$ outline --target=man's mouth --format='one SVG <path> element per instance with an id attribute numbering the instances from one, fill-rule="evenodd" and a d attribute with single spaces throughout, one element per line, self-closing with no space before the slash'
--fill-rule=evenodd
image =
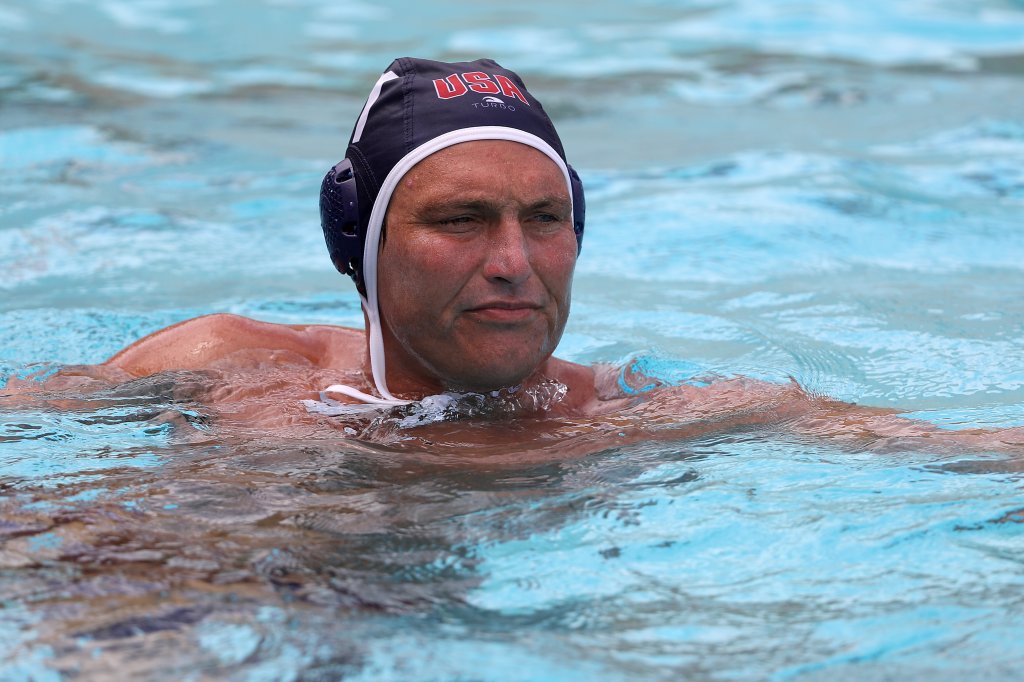
<path id="1" fill-rule="evenodd" d="M 466 310 L 467 314 L 480 320 L 499 323 L 513 323 L 525 320 L 537 313 L 541 306 L 531 301 L 519 300 L 495 300 L 476 305 Z"/>

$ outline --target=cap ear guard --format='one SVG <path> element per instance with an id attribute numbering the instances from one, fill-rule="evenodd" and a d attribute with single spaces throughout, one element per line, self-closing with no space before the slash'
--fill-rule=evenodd
<path id="1" fill-rule="evenodd" d="M 359 233 L 360 220 L 358 196 L 355 176 L 351 162 L 347 157 L 329 170 L 322 182 L 320 196 L 320 209 L 321 223 L 326 243 L 332 262 L 338 271 L 351 277 L 355 281 L 358 291 L 365 295 L 365 289 L 362 279 L 361 264 L 363 253 L 363 240 Z"/>
<path id="2" fill-rule="evenodd" d="M 583 185 L 579 175 L 571 165 L 566 164 L 570 179 L 573 209 L 573 229 L 576 237 L 577 245 L 577 254 L 581 252 L 584 229 L 586 208 Z"/>

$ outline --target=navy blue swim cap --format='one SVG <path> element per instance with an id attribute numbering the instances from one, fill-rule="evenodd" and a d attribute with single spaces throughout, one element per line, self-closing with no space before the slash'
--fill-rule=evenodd
<path id="1" fill-rule="evenodd" d="M 363 265 L 375 264 L 380 232 L 392 191 L 407 171 L 426 156 L 458 142 L 486 139 L 503 139 L 524 143 L 546 153 L 566 175 L 573 204 L 574 229 L 579 250 L 583 236 L 585 209 L 582 185 L 576 172 L 567 164 L 562 144 L 541 103 L 531 96 L 520 77 L 489 59 L 451 63 L 412 58 L 400 58 L 394 61 L 374 86 L 355 125 L 344 160 L 331 169 L 323 180 L 320 198 L 321 223 L 332 262 L 339 271 L 352 277 L 361 295 L 376 298 L 366 290 L 368 281 L 376 282 L 376 273 L 365 271 Z"/>

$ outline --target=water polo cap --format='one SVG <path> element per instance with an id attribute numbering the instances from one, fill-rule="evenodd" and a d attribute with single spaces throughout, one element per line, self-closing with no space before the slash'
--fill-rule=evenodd
<path id="1" fill-rule="evenodd" d="M 449 146 L 473 140 L 508 140 L 528 145 L 547 155 L 562 171 L 572 199 L 573 225 L 579 251 L 584 229 L 585 207 L 582 185 L 576 172 L 567 164 L 562 146 L 552 123 L 539 102 L 530 95 L 520 77 L 489 59 L 451 63 L 403 57 L 394 61 L 374 85 L 353 129 L 345 159 L 328 171 L 321 186 L 320 203 L 321 222 L 330 256 L 337 270 L 354 278 L 368 320 L 371 369 L 380 399 L 343 385 L 327 388 L 369 403 L 407 404 L 391 395 L 386 386 L 380 315 L 377 298 L 377 257 L 383 223 L 391 196 L 403 176 L 422 159 Z"/>

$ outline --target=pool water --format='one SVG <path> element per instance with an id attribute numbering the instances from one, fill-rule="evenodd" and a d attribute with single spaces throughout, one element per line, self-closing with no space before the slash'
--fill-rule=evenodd
<path id="1" fill-rule="evenodd" d="M 396 55 L 494 59 L 520 72 L 552 115 L 588 190 L 588 231 L 575 280 L 573 313 L 558 355 L 577 362 L 632 363 L 670 383 L 713 374 L 799 382 L 808 392 L 902 411 L 947 429 L 1024 426 L 1024 4 L 1016 0 L 692 1 L 585 4 L 562 0 L 489 6 L 455 1 L 330 5 L 306 0 L 147 2 L 48 0 L 0 5 L 0 379 L 48 376 L 69 364 L 99 362 L 143 334 L 199 314 L 223 310 L 276 322 L 363 325 L 354 290 L 327 260 L 315 208 L 320 177 L 342 155 L 352 122 L 377 75 Z M 1024 453 L 856 450 L 764 427 L 610 448 L 589 456 L 529 463 L 511 449 L 506 463 L 338 438 L 297 439 L 222 427 L 177 388 L 197 378 L 182 374 L 144 379 L 97 393 L 67 391 L 36 407 L 0 408 L 0 679 L 729 680 L 1018 679 L 1024 658 Z"/>

